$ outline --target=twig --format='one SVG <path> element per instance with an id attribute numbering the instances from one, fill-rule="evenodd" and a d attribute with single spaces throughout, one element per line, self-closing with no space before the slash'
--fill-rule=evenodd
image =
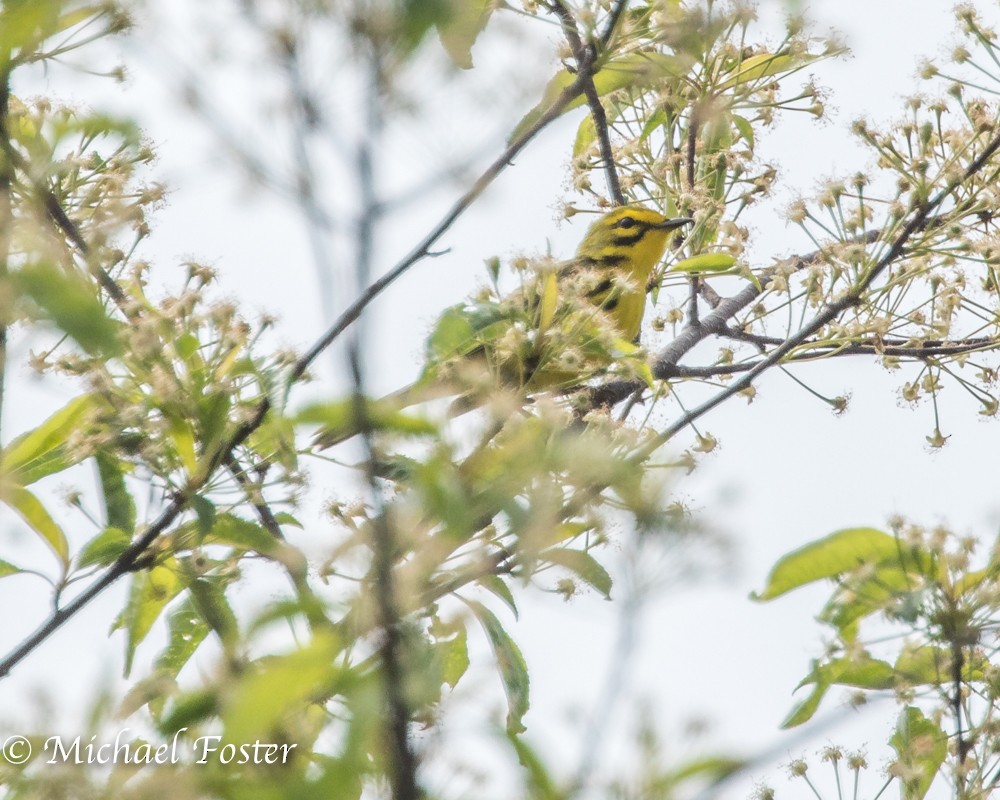
<path id="1" fill-rule="evenodd" d="M 378 456 L 366 398 L 361 347 L 368 339 L 361 328 L 354 332 L 349 352 L 349 365 L 354 387 L 353 404 L 354 424 L 360 435 L 365 454 L 364 472 L 371 496 L 374 513 L 372 521 L 372 570 L 376 615 L 382 638 L 378 653 L 387 708 L 385 729 L 389 745 L 388 771 L 393 800 L 417 800 L 421 795 L 416 779 L 417 761 L 409 741 L 410 711 L 405 692 L 405 669 L 403 665 L 403 640 L 400 609 L 395 586 L 395 568 L 397 548 L 395 529 L 383 502 L 379 480 Z M 357 167 L 360 190 L 360 222 L 357 228 L 357 254 L 356 273 L 359 286 L 367 283 L 374 255 L 374 243 L 378 212 L 375 190 L 375 150 L 381 125 L 378 105 L 382 82 L 381 60 L 378 46 L 373 40 L 371 48 L 369 84 L 367 88 L 367 128 L 359 141 Z"/>
<path id="2" fill-rule="evenodd" d="M 597 49 L 593 43 L 585 45 L 580 36 L 576 21 L 571 12 L 562 0 L 551 0 L 550 7 L 560 19 L 564 33 L 574 55 L 578 75 L 584 76 L 583 91 L 586 97 L 596 132 L 609 191 L 616 205 L 625 205 L 626 199 L 622 190 L 614 158 L 606 113 L 597 91 L 593 78 L 597 57 Z M 612 22 L 606 35 L 610 37 L 614 29 Z M 626 0 L 619 0 L 619 6 L 624 7 Z M 617 15 L 611 18 L 617 21 Z"/>
<path id="3" fill-rule="evenodd" d="M 696 105 L 692 111 L 689 123 L 686 147 L 686 178 L 689 192 L 693 192 L 695 183 L 695 163 L 697 136 L 700 125 L 700 114 Z M 688 315 L 688 325 L 693 328 L 697 328 L 699 324 L 698 296 L 701 282 L 697 275 L 691 275 L 689 286 Z"/>
<path id="4" fill-rule="evenodd" d="M 792 271 L 798 271 L 820 260 L 824 254 L 825 250 L 817 250 L 804 255 L 792 257 L 775 266 L 756 273 L 757 281 L 749 283 L 737 294 L 720 300 L 714 310 L 696 325 L 687 324 L 676 337 L 656 355 L 652 370 L 655 378 L 666 380 L 679 376 L 676 372 L 680 359 L 710 335 L 723 335 L 728 328 L 730 320 L 759 296 L 770 279 L 782 268 Z M 628 398 L 636 389 L 646 385 L 640 380 L 616 380 L 592 389 L 590 393 L 592 407 L 613 406 Z M 860 244 L 869 244 L 879 239 L 885 233 L 881 228 L 857 236 L 850 242 Z"/>

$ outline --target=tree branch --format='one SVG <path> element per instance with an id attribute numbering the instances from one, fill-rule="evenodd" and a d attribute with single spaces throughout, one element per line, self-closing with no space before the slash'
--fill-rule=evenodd
<path id="1" fill-rule="evenodd" d="M 560 19 L 564 33 L 574 55 L 578 75 L 583 77 L 583 92 L 586 97 L 597 136 L 609 192 L 616 205 L 626 205 L 626 199 L 622 191 L 610 138 L 607 116 L 597 91 L 593 78 L 598 54 L 597 49 L 593 43 L 585 45 L 580 36 L 576 21 L 571 12 L 562 0 L 551 0 L 550 8 Z M 619 0 L 605 36 L 609 39 L 613 33 L 615 24 L 628 0 Z"/>

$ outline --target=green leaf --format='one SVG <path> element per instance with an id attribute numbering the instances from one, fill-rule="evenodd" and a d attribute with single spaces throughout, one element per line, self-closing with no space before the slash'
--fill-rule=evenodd
<path id="1" fill-rule="evenodd" d="M 490 340 L 492 331 L 496 330 L 501 335 L 510 323 L 510 316 L 496 303 L 483 302 L 458 305 L 447 308 L 439 317 L 425 344 L 426 358 L 431 363 L 437 363 L 454 358 L 468 355 L 486 340 Z"/>
<path id="2" fill-rule="evenodd" d="M 341 650 L 338 640 L 324 633 L 317 633 L 306 646 L 291 653 L 262 660 L 235 686 L 231 687 L 222 716 L 225 727 L 225 741 L 244 742 L 275 734 L 278 729 L 279 722 L 289 709 L 298 709 L 312 698 L 321 695 L 324 688 L 334 681 L 342 671 L 336 662 Z"/>
<path id="3" fill-rule="evenodd" d="M 685 763 L 679 768 L 669 771 L 655 781 L 656 788 L 661 791 L 663 797 L 672 797 L 676 793 L 668 790 L 681 786 L 692 779 L 703 781 L 707 780 L 710 786 L 718 783 L 733 774 L 747 767 L 749 763 L 746 759 L 741 759 L 723 755 L 699 757 Z"/>
<path id="4" fill-rule="evenodd" d="M 824 682 L 833 685 L 839 685 L 872 690 L 884 690 L 893 688 L 897 681 L 897 675 L 892 666 L 886 662 L 866 655 L 855 658 L 835 659 L 823 665 L 820 670 L 824 675 Z"/>
<path id="5" fill-rule="evenodd" d="M 106 523 L 110 528 L 116 528 L 131 535 L 135 530 L 136 510 L 134 499 L 128 491 L 121 466 L 119 461 L 103 453 L 97 453 L 96 458 L 105 507 Z"/>
<path id="6" fill-rule="evenodd" d="M 467 642 L 467 632 L 463 626 L 454 638 L 442 642 L 437 645 L 437 651 L 443 662 L 443 681 L 453 689 L 467 670 L 470 664 Z"/>
<path id="7" fill-rule="evenodd" d="M 338 401 L 307 406 L 294 419 L 301 424 L 319 424 L 322 428 L 315 439 L 321 446 L 330 446 L 358 432 L 358 402 L 353 397 Z M 377 400 L 364 398 L 364 415 L 371 430 L 388 432 L 406 436 L 432 435 L 438 431 L 432 422 L 418 416 L 404 413 L 399 406 L 406 403 L 391 397 Z"/>
<path id="8" fill-rule="evenodd" d="M 124 627 L 126 631 L 126 656 L 124 670 L 125 678 L 130 674 L 136 649 L 146 636 L 166 606 L 184 587 L 178 562 L 174 557 L 168 557 L 165 561 L 146 570 L 134 573 L 129 597 L 123 611 L 114 624 L 113 628 Z"/>
<path id="9" fill-rule="evenodd" d="M 0 560 L 0 578 L 7 577 L 7 576 L 21 573 L 23 570 L 15 565 L 3 560 Z"/>
<path id="10" fill-rule="evenodd" d="M 658 53 L 628 53 L 603 65 L 592 78 L 599 98 L 623 88 L 648 88 L 660 81 L 672 78 L 678 79 L 686 74 L 690 62 L 680 57 Z M 509 137 L 509 142 L 516 140 L 542 117 L 568 87 L 572 86 L 578 76 L 563 68 L 552 78 L 544 89 L 542 100 L 520 120 Z M 564 114 L 584 104 L 586 100 L 581 91 L 563 107 L 560 113 Z"/>
<path id="11" fill-rule="evenodd" d="M 723 91 L 734 87 L 740 84 L 752 84 L 762 79 L 789 73 L 801 68 L 820 57 L 819 55 L 804 53 L 794 54 L 762 53 L 743 60 L 730 78 L 720 84 L 717 89 Z"/>
<path id="12" fill-rule="evenodd" d="M 880 564 L 891 561 L 900 562 L 902 546 L 896 538 L 884 532 L 870 528 L 855 528 L 838 531 L 792 552 L 781 559 L 772 569 L 763 592 L 751 594 L 753 599 L 760 601 L 769 600 L 807 584 L 826 579 L 830 579 L 866 564 Z"/>
<path id="13" fill-rule="evenodd" d="M 943 764 L 948 752 L 948 736 L 939 726 L 924 716 L 920 709 L 911 706 L 902 710 L 898 720 L 896 730 L 890 740 L 890 744 L 896 751 L 900 764 L 908 768 L 902 771 L 902 797 L 906 800 L 921 800 L 925 796 Z"/>
<path id="14" fill-rule="evenodd" d="M 33 300 L 44 318 L 48 319 L 71 337 L 91 356 L 113 357 L 121 353 L 122 345 L 118 336 L 120 324 L 108 317 L 102 304 L 97 296 L 94 284 L 75 272 L 68 272 L 52 264 L 28 264 L 10 274 L 10 279 L 15 289 Z"/>
<path id="15" fill-rule="evenodd" d="M 507 730 L 507 737 L 515 751 L 519 761 L 525 772 L 526 796 L 532 800 L 559 800 L 567 795 L 563 792 L 559 791 L 553 778 L 546 767 L 545 763 L 529 745 L 514 732 Z"/>
<path id="16" fill-rule="evenodd" d="M 84 545 L 77 557 L 77 563 L 81 568 L 95 564 L 108 565 L 112 563 L 127 550 L 131 543 L 130 536 L 123 530 L 114 527 L 110 527 L 105 529 Z"/>
<path id="17" fill-rule="evenodd" d="M 224 513 L 217 516 L 207 537 L 207 541 L 226 544 L 245 550 L 251 550 L 264 554 L 272 553 L 277 549 L 279 544 L 271 533 L 260 525 L 241 518 L 228 513 Z"/>
<path id="18" fill-rule="evenodd" d="M 188 420 L 172 414 L 166 414 L 171 438 L 178 456 L 189 477 L 193 477 L 197 474 L 198 468 L 194 430 Z"/>
<path id="19" fill-rule="evenodd" d="M 944 676 L 951 676 L 952 662 L 952 654 L 948 649 L 923 643 L 919 648 L 906 648 L 899 656 L 894 666 L 895 671 L 906 684 L 915 686 L 919 685 L 940 686 Z M 971 655 L 963 661 L 962 680 L 968 683 L 979 682 L 985 680 L 985 672 L 988 662 L 980 656 Z"/>
<path id="20" fill-rule="evenodd" d="M 587 552 L 557 547 L 542 552 L 540 558 L 558 565 L 568 570 L 602 594 L 605 598 L 610 600 L 610 594 L 612 587 L 612 579 L 603 566 Z"/>
<path id="21" fill-rule="evenodd" d="M 167 714 L 160 721 L 157 727 L 160 732 L 167 736 L 173 736 L 177 731 L 194 726 L 211 718 L 219 711 L 219 701 L 216 691 L 206 689 L 191 692 L 178 699 Z"/>
<path id="22" fill-rule="evenodd" d="M 6 0 L 0 13 L 0 49 L 7 58 L 11 50 L 32 48 L 49 36 L 58 31 L 59 14 L 62 3 L 58 0 Z"/>
<path id="23" fill-rule="evenodd" d="M 519 612 L 513 595 L 507 583 L 500 577 L 496 575 L 491 574 L 481 578 L 477 581 L 478 585 L 489 591 L 503 601 L 508 608 L 512 611 L 515 619 L 519 619 Z"/>
<path id="24" fill-rule="evenodd" d="M 65 567 L 69 563 L 69 547 L 65 534 L 41 502 L 28 490 L 14 483 L 0 484 L 0 499 L 17 512 L 33 531 L 39 535 L 58 557 Z"/>
<path id="25" fill-rule="evenodd" d="M 715 273 L 725 271 L 733 268 L 736 262 L 736 258 L 730 254 L 722 253 L 705 253 L 679 261 L 670 268 L 670 272 L 697 273 Z"/>
<path id="26" fill-rule="evenodd" d="M 829 688 L 829 684 L 817 680 L 810 695 L 803 700 L 796 704 L 780 725 L 780 729 L 789 729 L 805 723 L 812 718 Z"/>
<path id="27" fill-rule="evenodd" d="M 755 144 L 755 137 L 753 127 L 749 120 L 741 116 L 732 113 L 730 116 L 740 135 L 747 143 L 750 151 L 753 151 Z"/>
<path id="28" fill-rule="evenodd" d="M 191 602 L 201 617 L 216 634 L 226 647 L 230 648 L 238 641 L 239 635 L 238 623 L 225 594 L 226 581 L 216 577 L 201 577 L 190 582 L 189 590 Z"/>
<path id="29" fill-rule="evenodd" d="M 74 398 L 61 409 L 53 414 L 37 427 L 13 440 L 0 454 L 0 462 L 16 482 L 25 487 L 44 477 L 66 469 L 82 460 L 82 452 L 71 457 L 66 451 L 65 444 L 73 432 L 80 429 L 89 415 L 96 409 L 99 401 L 96 395 L 87 394 Z"/>
<path id="30" fill-rule="evenodd" d="M 176 676 L 189 660 L 210 631 L 209 626 L 195 608 L 189 599 L 168 615 L 169 640 L 167 645 L 154 662 L 157 669 L 164 671 L 172 676 Z"/>
<path id="31" fill-rule="evenodd" d="M 508 702 L 507 731 L 513 734 L 520 733 L 525 730 L 522 720 L 529 708 L 529 676 L 526 663 L 521 652 L 493 612 L 478 601 L 465 601 L 479 621 L 487 635 L 496 660 Z"/>
<path id="32" fill-rule="evenodd" d="M 215 504 L 208 499 L 200 495 L 195 495 L 190 498 L 190 502 L 192 509 L 195 513 L 197 520 L 199 532 L 204 535 L 208 535 L 213 529 L 216 522 L 216 516 L 217 512 Z"/>
<path id="33" fill-rule="evenodd" d="M 899 600 L 913 591 L 914 577 L 911 572 L 895 566 L 881 565 L 871 578 L 852 585 L 852 590 L 846 597 L 837 592 L 819 615 L 820 620 L 837 628 L 843 637 L 848 629 L 856 627 L 858 621 L 892 607 L 894 613 L 898 615 L 900 609 Z"/>
<path id="34" fill-rule="evenodd" d="M 471 54 L 471 50 L 476 40 L 486 25 L 495 7 L 493 0 L 452 0 L 450 14 L 447 19 L 437 21 L 437 28 L 442 45 L 455 65 L 463 69 L 471 69 L 473 65 Z"/>

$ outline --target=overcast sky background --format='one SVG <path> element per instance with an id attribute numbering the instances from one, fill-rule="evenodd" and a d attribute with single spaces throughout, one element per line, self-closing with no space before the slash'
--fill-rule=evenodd
<path id="1" fill-rule="evenodd" d="M 943 450 L 930 453 L 924 438 L 934 428 L 930 408 L 901 408 L 897 390 L 903 380 L 860 358 L 802 366 L 795 373 L 829 396 L 851 392 L 851 410 L 839 418 L 777 371 L 762 380 L 752 406 L 739 398 L 712 412 L 701 424 L 722 446 L 676 486 L 678 495 L 710 527 L 732 539 L 731 566 L 709 580 L 680 584 L 670 571 L 670 553 L 660 558 L 666 583 L 644 607 L 622 692 L 602 754 L 626 759 L 632 741 L 622 729 L 642 706 L 658 722 L 672 756 L 688 755 L 707 745 L 747 755 L 774 746 L 781 755 L 727 788 L 726 796 L 744 797 L 756 780 L 782 784 L 778 764 L 834 741 L 849 748 L 884 741 L 891 719 L 876 709 L 854 717 L 848 728 L 804 742 L 776 728 L 793 703 L 792 690 L 822 650 L 822 631 L 812 619 L 826 594 L 807 591 L 762 607 L 747 600 L 779 556 L 813 538 L 843 527 L 882 524 L 896 512 L 927 524 L 946 522 L 959 532 L 991 538 L 1000 520 L 995 490 L 996 421 L 980 422 L 972 406 L 946 389 L 942 430 L 952 438 Z M 159 10 L 156 30 L 140 30 L 122 50 L 133 74 L 122 88 L 79 79 L 69 99 L 135 113 L 161 154 L 152 176 L 169 183 L 170 203 L 155 218 L 156 233 L 149 257 L 168 265 L 191 256 L 217 265 L 223 293 L 279 316 L 279 339 L 301 349 L 323 329 L 310 253 L 301 221 L 284 206 L 240 177 L 178 101 L 174 58 L 184 58 L 186 28 L 201 12 Z M 376 389 L 392 389 L 414 378 L 423 335 L 438 309 L 461 300 L 483 279 L 482 259 L 532 249 L 570 256 L 586 222 L 557 224 L 555 208 L 564 195 L 566 157 L 579 118 L 577 114 L 546 131 L 442 241 L 449 254 L 417 266 L 375 304 L 366 324 L 373 333 L 371 379 Z M 776 196 L 776 209 L 829 176 L 850 176 L 867 162 L 846 129 L 858 115 L 884 123 L 900 116 L 903 96 L 927 88 L 914 75 L 919 56 L 939 54 L 955 36 L 950 7 L 937 2 L 843 0 L 805 5 L 818 34 L 839 30 L 854 55 L 818 65 L 812 72 L 830 92 L 830 119 L 817 125 L 801 114 L 759 140 L 761 156 L 780 165 L 783 182 Z M 602 695 L 622 607 L 587 594 L 569 602 L 527 591 L 520 621 L 509 624 L 532 669 L 532 710 L 527 718 L 529 740 L 565 764 L 575 764 L 582 750 L 580 730 Z M 59 698 L 57 719 L 85 707 L 89 689 L 113 673 L 120 640 L 106 641 L 107 624 L 125 589 L 119 585 L 30 658 L 0 688 L 0 708 L 27 709 L 33 686 Z M 376 269 L 386 269 L 417 240 L 462 188 L 448 183 L 399 215 L 383 233 Z M 0 642 L 6 650 L 37 625 L 36 610 L 45 607 L 44 587 L 18 577 L 0 582 L 0 607 L 7 609 Z M 803 237 L 774 215 L 757 215 L 754 248 L 764 267 L 770 259 L 809 249 Z M 58 406 L 59 395 L 43 386 L 19 396 L 12 392 L 4 430 L 21 430 L 47 405 Z M 411 186 L 433 146 L 420 140 L 407 157 L 386 166 L 385 185 Z M 500 694 L 489 664 L 479 664 L 464 691 Z M 484 69 L 500 69 L 512 54 L 491 52 L 488 39 L 473 54 Z M 243 105 L 248 76 L 233 76 L 233 94 L 220 98 L 222 112 Z M 484 141 L 511 128 L 515 118 L 493 120 L 472 133 Z M 774 25 L 785 3 L 765 3 L 762 25 Z M 26 547 L 26 538 L 4 523 L 0 535 Z M 708 726 L 702 739 L 683 731 L 688 721 Z M 820 714 L 841 715 L 834 692 Z M 65 84 L 52 82 L 51 89 L 66 96 Z"/>

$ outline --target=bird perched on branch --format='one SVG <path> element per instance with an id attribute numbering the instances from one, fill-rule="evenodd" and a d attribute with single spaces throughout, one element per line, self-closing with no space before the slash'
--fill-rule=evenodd
<path id="1" fill-rule="evenodd" d="M 621 361 L 631 361 L 634 369 L 640 349 L 636 346 L 644 313 L 647 289 L 654 269 L 664 255 L 671 232 L 693 221 L 688 218 L 671 218 L 643 206 L 623 206 L 602 215 L 588 229 L 573 260 L 533 272 L 520 290 L 504 297 L 450 307 L 442 314 L 427 340 L 427 364 L 420 378 L 412 385 L 379 400 L 349 400 L 312 407 L 302 419 L 323 425 L 315 441 L 322 446 L 330 446 L 358 434 L 361 427 L 394 428 L 393 416 L 406 407 L 440 397 L 457 396 L 455 412 L 468 411 L 486 400 L 490 390 L 509 389 L 526 395 L 572 389 Z"/>

